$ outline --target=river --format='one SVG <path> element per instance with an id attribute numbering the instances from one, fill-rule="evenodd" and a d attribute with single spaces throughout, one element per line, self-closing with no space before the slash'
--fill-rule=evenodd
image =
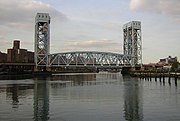
<path id="1" fill-rule="evenodd" d="M 127 76 L 123 76 L 119 73 L 108 73 L 104 72 L 102 73 L 82 73 L 60 74 L 54 75 L 50 77 L 40 77 L 29 79 L 4 80 L 0 80 L 0 121 L 180 121 L 180 81 L 179 79 L 175 85 L 173 78 L 171 79 L 171 83 L 168 83 L 168 78 L 163 82 L 153 79 L 151 81 L 145 80 L 140 79 Z"/>

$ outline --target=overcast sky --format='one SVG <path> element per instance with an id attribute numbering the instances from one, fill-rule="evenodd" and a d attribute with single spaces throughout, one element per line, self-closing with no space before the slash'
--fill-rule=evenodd
<path id="1" fill-rule="evenodd" d="M 161 58 L 169 56 L 177 56 L 180 61 L 180 1 L 178 0 L 0 0 L 0 51 L 6 52 L 6 49 L 12 47 L 12 42 L 15 38 L 21 40 L 21 48 L 26 48 L 29 50 L 33 51 L 34 47 L 34 33 L 35 17 L 37 12 L 46 12 L 50 13 L 51 19 L 51 35 L 50 40 L 51 46 L 51 53 L 74 51 L 100 51 L 122 53 L 123 37 L 122 26 L 129 21 L 141 21 L 142 27 L 143 56 L 143 63 L 157 62 Z"/>

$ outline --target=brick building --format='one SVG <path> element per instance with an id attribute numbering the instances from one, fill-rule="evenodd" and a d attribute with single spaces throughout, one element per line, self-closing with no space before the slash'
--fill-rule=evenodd
<path id="1" fill-rule="evenodd" d="M 7 62 L 20 63 L 33 63 L 34 61 L 34 52 L 29 51 L 26 49 L 21 49 L 20 46 L 20 41 L 18 40 L 14 40 L 13 44 L 13 48 L 7 49 Z"/>

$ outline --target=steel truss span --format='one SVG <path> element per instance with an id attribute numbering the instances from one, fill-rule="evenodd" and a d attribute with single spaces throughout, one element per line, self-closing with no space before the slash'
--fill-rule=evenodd
<path id="1" fill-rule="evenodd" d="M 49 57 L 49 66 L 53 67 L 54 66 L 93 66 L 97 67 L 99 66 L 120 67 L 129 66 L 131 64 L 131 60 L 130 56 L 122 55 L 124 54 L 111 53 L 105 52 L 89 51 L 85 52 L 81 51 L 76 51 L 78 52 L 68 52 L 62 53 L 50 54 Z"/>

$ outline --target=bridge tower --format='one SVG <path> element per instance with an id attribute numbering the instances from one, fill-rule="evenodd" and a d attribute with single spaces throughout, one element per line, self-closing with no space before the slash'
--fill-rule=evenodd
<path id="1" fill-rule="evenodd" d="M 35 57 L 34 58 L 36 66 L 35 70 L 37 71 L 46 70 L 46 66 L 47 68 L 49 64 L 50 45 L 50 17 L 48 13 L 37 13 L 35 20 L 35 41 L 34 45 L 35 45 L 34 49 L 35 55 L 34 53 Z"/>
<path id="2" fill-rule="evenodd" d="M 141 22 L 139 21 L 131 21 L 131 22 L 124 24 L 123 29 L 124 42 L 123 49 L 124 55 L 126 55 L 130 56 L 131 60 L 131 65 L 134 66 L 141 64 L 142 64 L 142 48 L 141 31 Z"/>

